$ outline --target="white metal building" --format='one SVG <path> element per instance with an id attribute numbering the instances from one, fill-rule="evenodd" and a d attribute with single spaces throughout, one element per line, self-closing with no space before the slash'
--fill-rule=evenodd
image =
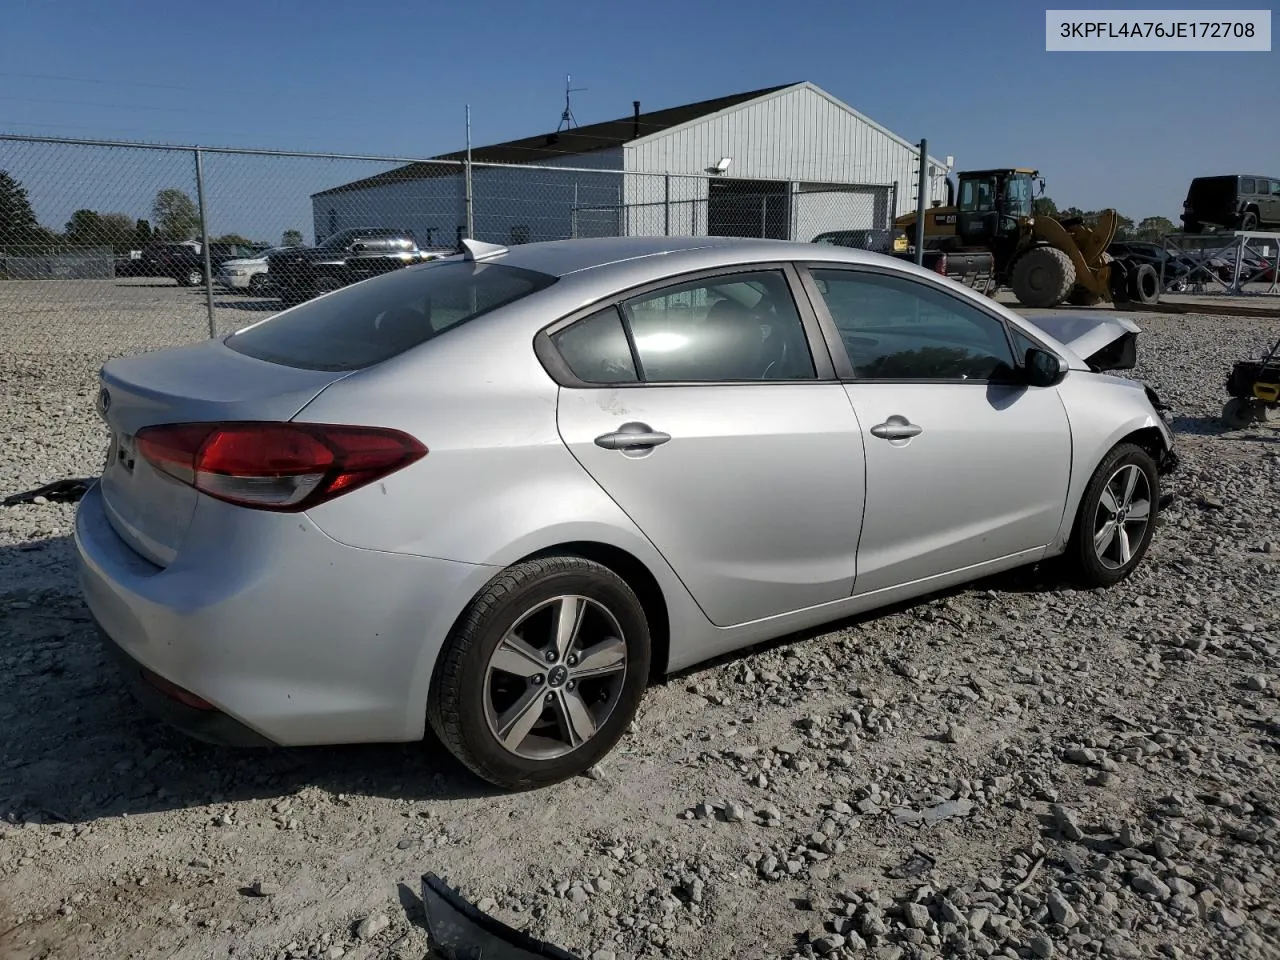
<path id="1" fill-rule="evenodd" d="M 631 116 L 472 150 L 472 212 L 476 238 L 490 242 L 514 243 L 579 236 L 632 235 L 735 235 L 807 240 L 826 230 L 886 227 L 893 217 L 916 209 L 917 147 L 806 81 L 645 113 L 635 101 Z M 460 152 L 413 164 L 312 195 L 316 239 L 349 227 L 394 226 L 413 230 L 423 245 L 456 243 L 466 225 L 465 183 Z M 931 157 L 930 201 L 945 201 L 946 187 L 943 165 Z"/>

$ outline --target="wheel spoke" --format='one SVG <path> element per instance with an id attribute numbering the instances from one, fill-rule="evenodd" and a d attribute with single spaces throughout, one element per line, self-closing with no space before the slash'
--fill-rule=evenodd
<path id="1" fill-rule="evenodd" d="M 1117 536 L 1119 543 L 1119 550 L 1121 565 L 1126 564 L 1130 561 L 1132 554 L 1130 540 L 1127 532 L 1123 525 L 1120 525 L 1117 530 Z"/>
<path id="2" fill-rule="evenodd" d="M 1103 526 L 1101 530 L 1096 533 L 1094 539 L 1095 549 L 1098 555 L 1102 556 L 1110 546 L 1116 535 L 1117 523 L 1113 520 L 1109 520 Z"/>
<path id="3" fill-rule="evenodd" d="M 1128 507 L 1132 500 L 1140 473 L 1140 470 L 1135 466 L 1128 466 L 1126 470 L 1124 478 L 1124 489 L 1122 503 L 1123 507 Z"/>
<path id="4" fill-rule="evenodd" d="M 1127 516 L 1126 522 L 1130 523 L 1135 522 L 1144 522 L 1149 519 L 1150 509 L 1150 500 L 1136 500 L 1131 503 Z"/>
<path id="5" fill-rule="evenodd" d="M 622 638 L 610 637 L 583 651 L 577 664 L 570 671 L 570 676 L 576 679 L 609 674 L 625 669 L 626 655 L 626 647 Z"/>
<path id="6" fill-rule="evenodd" d="M 589 740 L 596 732 L 596 724 L 585 702 L 577 691 L 562 688 L 556 692 L 556 711 L 564 739 L 572 747 L 577 747 Z"/>
<path id="7" fill-rule="evenodd" d="M 557 604 L 554 643 L 558 658 L 563 661 L 577 640 L 586 606 L 583 597 L 561 597 Z"/>
<path id="8" fill-rule="evenodd" d="M 543 673 L 547 667 L 543 656 L 512 632 L 502 640 L 494 654 L 490 664 L 493 668 L 518 677 L 527 678 Z"/>
<path id="9" fill-rule="evenodd" d="M 1119 507 L 1110 488 L 1110 482 L 1103 489 L 1100 498 L 1101 505 L 1113 516 L 1118 512 Z"/>
<path id="10" fill-rule="evenodd" d="M 541 715 L 544 701 L 543 690 L 537 687 L 530 687 L 511 708 L 506 711 L 498 718 L 497 725 L 499 738 L 508 750 L 517 751 Z"/>

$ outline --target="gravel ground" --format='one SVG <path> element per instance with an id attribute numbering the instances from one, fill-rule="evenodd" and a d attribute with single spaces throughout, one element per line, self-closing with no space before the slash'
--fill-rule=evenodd
<path id="1" fill-rule="evenodd" d="M 1140 372 L 1174 408 L 1184 464 L 1149 558 L 1132 579 L 1111 591 L 1078 593 L 1031 569 L 717 663 L 653 688 L 633 729 L 596 775 L 527 795 L 493 796 L 431 744 L 237 753 L 196 744 L 153 724 L 131 704 L 100 653 L 70 573 L 73 506 L 53 503 L 0 509 L 0 957 L 419 958 L 425 950 L 418 877 L 430 869 L 501 919 L 597 960 L 649 957 L 1280 957 L 1280 703 L 1280 438 L 1273 424 L 1225 434 L 1216 423 L 1228 364 L 1277 337 L 1276 321 L 1143 315 Z M 188 291 L 139 288 L 124 307 L 81 331 L 35 343 L 0 299 L 0 413 L 6 438 L 0 493 L 96 472 L 105 444 L 91 411 L 94 369 L 106 356 L 199 335 Z"/>

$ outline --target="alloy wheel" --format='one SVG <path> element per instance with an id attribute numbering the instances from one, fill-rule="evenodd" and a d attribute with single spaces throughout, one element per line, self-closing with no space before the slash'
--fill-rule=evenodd
<path id="1" fill-rule="evenodd" d="M 1102 489 L 1095 515 L 1093 530 L 1093 545 L 1098 560 L 1106 569 L 1117 570 L 1127 566 L 1133 557 L 1135 547 L 1143 542 L 1151 514 L 1151 497 L 1149 480 L 1142 468 L 1134 464 L 1127 464 L 1118 468 Z"/>
<path id="2" fill-rule="evenodd" d="M 484 710 L 490 733 L 510 753 L 529 760 L 554 760 L 575 750 L 593 738 L 615 710 L 625 682 L 627 670 L 627 647 L 618 621 L 604 605 L 587 597 L 567 595 L 546 600 L 524 613 L 504 635 L 488 661 L 484 684 Z"/>

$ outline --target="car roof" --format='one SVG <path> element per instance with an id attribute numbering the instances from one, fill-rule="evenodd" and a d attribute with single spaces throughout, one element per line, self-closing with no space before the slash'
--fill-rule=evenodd
<path id="1" fill-rule="evenodd" d="M 506 253 L 494 257 L 493 262 L 561 277 L 623 265 L 650 258 L 663 257 L 662 273 L 672 273 L 697 269 L 701 266 L 714 267 L 726 261 L 740 258 L 745 262 L 798 259 L 837 260 L 853 262 L 876 262 L 876 255 L 852 249 L 782 240 L 718 237 L 631 237 L 627 238 L 594 238 L 536 242 L 511 247 Z"/>

